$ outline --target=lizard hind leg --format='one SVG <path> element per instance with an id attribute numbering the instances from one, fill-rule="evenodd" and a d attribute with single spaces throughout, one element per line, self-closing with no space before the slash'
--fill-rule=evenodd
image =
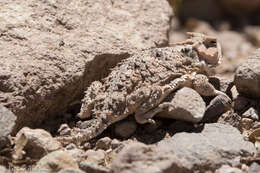
<path id="1" fill-rule="evenodd" d="M 227 107 L 231 107 L 232 99 L 231 101 L 230 97 L 223 92 L 216 89 L 215 88 L 211 83 L 209 83 L 208 79 L 205 75 L 199 74 L 197 75 L 196 75 L 192 83 L 193 85 L 193 89 L 195 89 L 200 95 L 205 96 L 221 96 L 222 100 L 221 98 L 220 101 Z M 218 100 L 216 101 L 217 103 L 218 101 Z"/>
<path id="2" fill-rule="evenodd" d="M 85 95 L 83 99 L 82 100 L 82 105 L 80 113 L 79 112 L 78 117 L 82 119 L 86 118 L 90 118 L 91 116 L 91 112 L 94 107 L 95 102 L 95 98 L 102 93 L 102 83 L 98 81 L 94 81 L 88 88 L 85 92 Z"/>

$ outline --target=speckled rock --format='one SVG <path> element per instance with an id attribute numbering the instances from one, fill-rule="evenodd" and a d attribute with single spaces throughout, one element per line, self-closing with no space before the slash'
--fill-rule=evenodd
<path id="1" fill-rule="evenodd" d="M 246 96 L 254 98 L 260 98 L 260 49 L 258 49 L 255 54 L 249 57 L 248 57 L 246 61 L 240 65 L 236 71 L 235 75 L 234 82 L 239 93 Z"/>
<path id="2" fill-rule="evenodd" d="M 16 129 L 26 126 L 35 126 L 48 116 L 52 116 L 64 112 L 69 105 L 80 97 L 88 85 L 94 80 L 98 80 L 107 75 L 111 67 L 134 52 L 154 47 L 166 45 L 168 41 L 167 34 L 169 27 L 169 22 L 172 11 L 166 0 L 147 0 L 139 1 L 135 0 L 131 1 L 126 0 L 114 1 L 92 0 L 87 1 L 83 0 L 68 1 L 60 0 L 47 0 L 41 1 L 29 0 L 22 3 L 19 1 L 1 0 L 0 5 L 0 67 L 0 103 L 7 107 L 17 116 Z"/>

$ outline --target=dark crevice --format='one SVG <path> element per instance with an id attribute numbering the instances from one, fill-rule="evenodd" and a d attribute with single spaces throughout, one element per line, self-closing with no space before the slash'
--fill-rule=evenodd
<path id="1" fill-rule="evenodd" d="M 91 83 L 96 80 L 99 80 L 105 77 L 110 73 L 110 69 L 116 66 L 120 61 L 129 57 L 130 55 L 127 53 L 119 55 L 113 54 L 103 54 L 95 56 L 93 60 L 86 63 L 83 75 L 76 78 L 67 82 L 64 86 L 52 92 L 48 95 L 43 98 L 38 98 L 34 97 L 33 100 L 26 100 L 28 102 L 23 110 L 18 110 L 14 112 L 17 116 L 16 125 L 13 130 L 13 135 L 20 129 L 25 126 L 33 128 L 44 128 L 43 125 L 51 124 L 52 120 L 60 120 L 62 115 L 68 111 L 73 111 L 72 114 L 79 111 L 78 105 L 77 109 L 71 110 L 71 104 L 79 101 L 83 98 L 84 92 Z M 61 121 L 56 122 L 57 126 L 65 122 Z"/>

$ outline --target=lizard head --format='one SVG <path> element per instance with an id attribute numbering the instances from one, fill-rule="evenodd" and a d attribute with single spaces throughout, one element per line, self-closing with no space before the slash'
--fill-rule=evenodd
<path id="1" fill-rule="evenodd" d="M 207 36 L 203 34 L 199 33 L 189 32 L 187 34 L 189 42 L 192 44 L 193 49 L 195 49 L 201 61 L 204 61 L 207 65 L 216 66 L 220 64 L 221 63 L 222 55 L 220 43 L 218 41 L 216 37 L 211 36 Z"/>

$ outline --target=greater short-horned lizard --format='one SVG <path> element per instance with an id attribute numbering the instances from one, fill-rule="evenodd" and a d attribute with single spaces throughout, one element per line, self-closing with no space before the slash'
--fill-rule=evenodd
<path id="1" fill-rule="evenodd" d="M 141 124 L 154 122 L 153 116 L 162 111 L 169 105 L 166 101 L 167 96 L 182 87 L 186 86 L 195 89 L 201 96 L 210 96 L 223 95 L 227 97 L 224 93 L 215 89 L 208 81 L 210 69 L 218 65 L 222 56 L 220 46 L 216 38 L 197 33 L 187 33 L 188 39 L 184 42 L 173 44 L 172 47 L 150 49 L 134 55 L 117 65 L 108 76 L 101 81 L 95 81 L 86 90 L 79 116 L 83 121 L 78 123 L 78 127 L 73 129 L 73 136 L 84 141 L 90 140 L 103 132 L 108 126 L 125 118 L 130 115 L 134 116 L 137 122 Z"/>

